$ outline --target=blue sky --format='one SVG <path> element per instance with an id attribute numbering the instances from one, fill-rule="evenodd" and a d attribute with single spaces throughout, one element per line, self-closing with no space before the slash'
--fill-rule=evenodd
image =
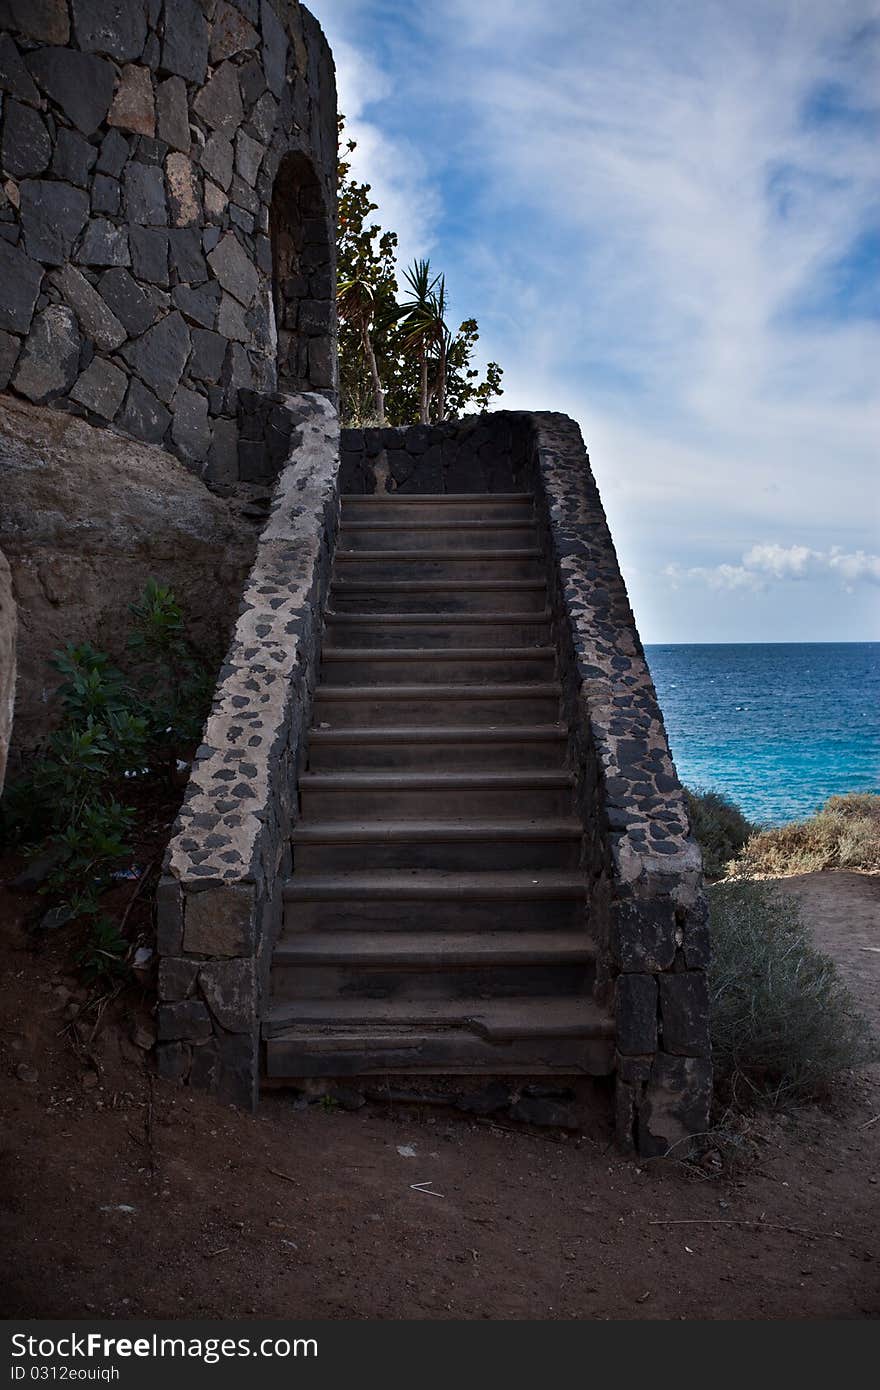
<path id="1" fill-rule="evenodd" d="M 646 642 L 880 640 L 880 0 L 459 0 L 311 0 L 336 54 L 340 106 L 358 143 L 354 172 L 372 183 L 381 221 L 400 233 L 402 260 L 425 254 L 447 275 L 453 315 L 478 317 L 483 354 L 505 367 L 503 407 L 564 410 L 581 422 L 643 638 Z"/>

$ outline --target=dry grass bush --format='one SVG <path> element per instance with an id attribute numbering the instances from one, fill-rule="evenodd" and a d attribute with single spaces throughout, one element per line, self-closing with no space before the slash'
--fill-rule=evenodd
<path id="1" fill-rule="evenodd" d="M 702 851 L 704 871 L 708 878 L 717 878 L 724 874 L 729 863 L 740 854 L 749 838 L 757 830 L 733 801 L 718 792 L 684 788 L 692 831 Z"/>
<path id="2" fill-rule="evenodd" d="M 880 871 L 880 796 L 865 792 L 830 797 L 823 807 L 811 819 L 761 831 L 752 836 L 744 847 L 739 864 L 746 872 L 763 876 L 777 876 L 837 868 L 867 871 Z"/>
<path id="3" fill-rule="evenodd" d="M 795 900 L 768 884 L 737 876 L 709 889 L 712 938 L 710 977 L 712 1042 L 717 1095 L 726 1103 L 736 1105 L 758 1100 L 772 1104 L 827 1099 L 839 1074 L 876 1058 L 877 1046 L 841 978 L 834 960 L 812 947 L 808 930 L 801 921 Z"/>

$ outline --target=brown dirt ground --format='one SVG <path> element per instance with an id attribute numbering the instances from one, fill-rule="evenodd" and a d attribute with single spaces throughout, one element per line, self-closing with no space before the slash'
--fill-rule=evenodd
<path id="1" fill-rule="evenodd" d="M 134 1023 L 149 1023 L 147 992 L 111 1004 L 92 1048 L 93 1062 L 75 1051 L 63 1015 L 71 980 L 59 942 L 34 955 L 20 923 L 29 901 L 0 891 L 0 1074 L 4 1079 L 0 1134 L 0 1307 L 5 1317 L 169 1317 L 679 1319 L 861 1318 L 880 1315 L 879 1123 L 880 1075 L 876 1067 L 848 1081 L 836 1114 L 811 1110 L 751 1125 L 734 1160 L 729 1145 L 704 1168 L 666 1160 L 641 1165 L 619 1157 L 599 1130 L 579 1137 L 496 1127 L 447 1111 L 371 1105 L 353 1113 L 319 1107 L 297 1112 L 284 1094 L 269 1095 L 253 1117 L 153 1079 L 145 1055 L 128 1040 Z M 813 919 L 819 944 L 834 951 L 863 1005 L 878 1019 L 877 982 L 880 956 L 861 947 L 880 944 L 879 878 L 834 873 L 787 880 Z M 429 1180 L 436 1196 L 411 1187 Z"/>

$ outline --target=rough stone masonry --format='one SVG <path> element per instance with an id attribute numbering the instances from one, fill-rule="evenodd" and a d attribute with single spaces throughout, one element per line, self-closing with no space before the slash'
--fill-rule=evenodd
<path id="1" fill-rule="evenodd" d="M 210 484 L 223 488 L 239 481 L 239 392 L 320 390 L 333 397 L 336 385 L 334 228 L 335 224 L 336 106 L 331 52 L 309 11 L 288 0 L 0 0 L 0 388 L 170 450 Z"/>

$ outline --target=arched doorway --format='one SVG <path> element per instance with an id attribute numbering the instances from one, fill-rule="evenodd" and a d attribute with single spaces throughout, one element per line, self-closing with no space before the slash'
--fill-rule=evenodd
<path id="1" fill-rule="evenodd" d="M 278 389 L 282 392 L 321 391 L 336 400 L 337 374 L 335 340 L 335 283 L 332 230 L 321 188 L 310 160 L 303 153 L 293 152 L 282 158 L 274 183 L 270 213 L 270 233 L 273 269 L 273 306 L 276 324 Z"/>

